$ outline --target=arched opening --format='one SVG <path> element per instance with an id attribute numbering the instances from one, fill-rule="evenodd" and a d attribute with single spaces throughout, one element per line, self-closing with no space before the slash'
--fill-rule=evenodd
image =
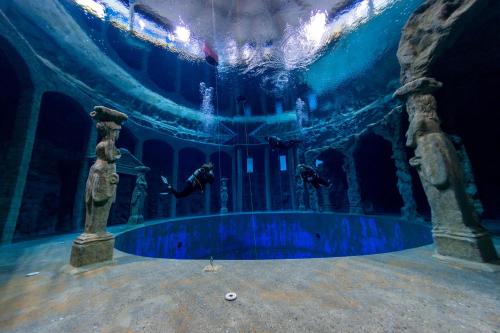
<path id="1" fill-rule="evenodd" d="M 145 219 L 152 219 L 164 217 L 168 217 L 170 210 L 170 196 L 163 196 L 159 194 L 165 191 L 165 187 L 161 180 L 162 175 L 167 177 L 170 182 L 172 178 L 172 164 L 173 150 L 171 146 L 164 142 L 159 140 L 146 140 L 143 145 L 143 164 L 151 169 L 146 175 L 146 179 L 148 186 L 146 202 L 144 211 L 145 215 Z"/>
<path id="2" fill-rule="evenodd" d="M 497 127 L 500 122 L 500 112 L 498 112 L 498 88 L 500 84 L 500 41 L 498 37 L 498 17 L 500 13 L 500 3 L 496 1 L 490 1 L 482 13 L 478 14 L 479 19 L 474 20 L 462 33 L 451 47 L 441 56 L 432 69 L 432 76 L 443 83 L 443 88 L 435 93 L 443 132 L 460 136 L 470 160 L 471 170 L 465 169 L 465 173 L 469 172 L 477 184 L 478 193 L 484 209 L 483 218 L 487 220 L 500 220 L 500 156 L 500 132 Z"/>
<path id="3" fill-rule="evenodd" d="M 21 158 L 22 150 L 12 148 L 23 143 L 19 139 L 19 137 L 24 138 L 27 126 L 26 121 L 29 117 L 30 107 L 27 105 L 20 106 L 24 99 L 31 95 L 32 88 L 32 84 L 28 68 L 23 59 L 9 43 L 5 39 L 0 36 L 0 77 L 5 78 L 0 81 L 0 156 L 1 162 L 0 167 L 0 233 L 2 232 L 12 198 L 16 181 L 16 174 L 19 168 L 19 162 Z"/>
<path id="4" fill-rule="evenodd" d="M 400 214 L 400 210 L 403 205 L 402 199 L 397 187 L 397 181 L 395 164 L 392 158 L 392 147 L 390 142 L 375 134 L 369 133 L 361 137 L 354 155 L 357 173 L 359 178 L 361 199 L 364 211 L 368 214 Z"/>
<path id="5" fill-rule="evenodd" d="M 219 213 L 221 206 L 221 197 L 220 192 L 221 178 L 227 178 L 227 184 L 228 196 L 227 207 L 228 211 L 233 211 L 232 200 L 232 185 L 233 179 L 231 179 L 232 171 L 232 160 L 230 155 L 224 152 L 217 152 L 210 155 L 210 161 L 214 164 L 214 168 L 215 180 L 211 187 L 211 196 L 210 211 L 213 213 Z"/>
<path id="6" fill-rule="evenodd" d="M 179 164 L 178 181 L 176 185 L 178 190 L 182 189 L 186 181 L 196 169 L 206 162 L 204 153 L 199 150 L 192 148 L 186 148 L 179 151 Z M 176 200 L 177 210 L 177 215 L 179 216 L 194 215 L 204 213 L 204 193 L 196 192 L 187 197 Z"/>
<path id="7" fill-rule="evenodd" d="M 43 95 L 30 165 L 15 234 L 16 240 L 37 235 L 67 232 L 75 230 L 73 211 L 75 200 L 76 191 L 80 177 L 80 171 L 86 160 L 86 152 L 90 130 L 92 123 L 90 118 L 79 104 L 70 97 L 60 93 L 48 92 Z"/>
<path id="8" fill-rule="evenodd" d="M 343 168 L 344 160 L 344 155 L 338 151 L 332 149 L 328 149 L 317 157 L 322 162 L 318 167 L 321 174 L 325 179 L 331 180 L 332 186 L 329 190 L 329 197 L 332 210 L 336 212 L 349 212 L 349 204 L 347 192 L 348 187 L 347 184 L 347 180 L 345 172 Z"/>

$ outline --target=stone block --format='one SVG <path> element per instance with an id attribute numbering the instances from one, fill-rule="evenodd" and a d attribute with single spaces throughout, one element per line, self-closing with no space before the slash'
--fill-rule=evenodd
<path id="1" fill-rule="evenodd" d="M 113 260 L 114 241 L 114 237 L 112 234 L 108 233 L 102 235 L 88 234 L 83 233 L 73 243 L 71 254 L 70 263 L 73 267 L 77 267 Z"/>

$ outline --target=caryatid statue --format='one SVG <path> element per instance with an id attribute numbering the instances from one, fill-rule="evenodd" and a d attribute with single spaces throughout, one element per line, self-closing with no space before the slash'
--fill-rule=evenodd
<path id="1" fill-rule="evenodd" d="M 84 232 L 73 243 L 70 264 L 76 267 L 104 261 L 111 260 L 113 255 L 114 236 L 106 231 L 107 222 L 111 206 L 115 199 L 117 185 L 120 179 L 116 171 L 116 162 L 121 155 L 115 144 L 121 129 L 121 125 L 128 117 L 123 113 L 101 106 L 96 106 L 90 115 L 97 122 L 96 127 L 101 139 L 96 148 L 96 160 L 90 169 L 86 185 L 85 201 L 86 213 L 85 227 Z"/>
<path id="2" fill-rule="evenodd" d="M 441 129 L 437 112 L 436 101 L 431 92 L 440 87 L 441 83 L 429 78 L 423 78 L 400 88 L 396 94 L 401 95 L 408 95 L 407 106 L 410 121 L 406 145 L 415 149 L 415 156 L 410 159 L 410 165 L 417 169 L 432 212 L 433 236 L 436 243 L 436 250 L 438 255 L 482 262 L 488 262 L 496 259 L 496 253 L 488 233 L 480 224 L 480 219 L 475 211 L 471 198 L 467 195 L 463 172 L 455 149 L 449 138 Z"/>
<path id="3" fill-rule="evenodd" d="M 151 170 L 147 167 L 139 167 L 142 172 L 137 175 L 135 187 L 132 194 L 130 216 L 128 220 L 128 224 L 139 224 L 144 223 L 143 210 L 145 199 L 147 195 L 147 191 L 148 185 L 146 179 L 145 172 Z"/>

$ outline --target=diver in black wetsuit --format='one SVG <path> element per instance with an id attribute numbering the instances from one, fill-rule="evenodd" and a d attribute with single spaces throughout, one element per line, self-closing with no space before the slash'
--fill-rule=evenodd
<path id="1" fill-rule="evenodd" d="M 202 194 L 207 183 L 212 184 L 215 178 L 213 171 L 214 165 L 210 162 L 205 164 L 204 164 L 199 168 L 187 179 L 184 187 L 181 191 L 177 191 L 170 183 L 169 185 L 167 178 L 163 176 L 161 176 L 163 183 L 167 185 L 167 192 L 161 194 L 167 194 L 172 193 L 177 199 L 186 197 L 193 193 L 194 191 L 199 190 Z"/>
<path id="2" fill-rule="evenodd" d="M 330 180 L 326 180 L 320 176 L 319 175 L 318 171 L 314 168 L 305 164 L 301 164 L 297 165 L 297 173 L 296 177 L 300 177 L 303 181 L 305 183 L 310 183 L 313 187 L 317 189 L 321 186 L 323 186 L 327 187 L 331 186 L 331 182 Z"/>
<path id="3" fill-rule="evenodd" d="M 276 136 L 265 136 L 264 139 L 268 142 L 272 149 L 272 150 L 277 149 L 282 149 L 287 150 L 299 143 L 303 141 L 299 140 L 283 140 Z"/>

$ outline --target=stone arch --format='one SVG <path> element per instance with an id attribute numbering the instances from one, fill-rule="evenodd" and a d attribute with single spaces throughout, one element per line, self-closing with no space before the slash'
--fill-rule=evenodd
<path id="1" fill-rule="evenodd" d="M 86 156 L 89 137 L 92 122 L 81 105 L 71 97 L 57 92 L 47 92 L 43 94 L 30 164 L 20 211 L 16 228 L 15 238 L 20 239 L 45 234 L 68 232 L 76 230 L 74 211 L 75 200 L 82 200 L 76 197 L 77 190 L 80 179 L 80 172 L 87 162 Z"/>
<path id="2" fill-rule="evenodd" d="M 0 232 L 4 241 L 10 241 L 15 227 L 16 217 L 8 217 L 15 199 L 19 203 L 19 198 L 15 197 L 15 190 L 21 167 L 22 156 L 24 152 L 23 146 L 28 134 L 28 121 L 31 115 L 31 103 L 33 103 L 33 84 L 28 65 L 19 53 L 4 37 L 0 36 L 0 77 L 4 78 L 0 82 L 0 161 L 0 203 Z"/>
<path id="3" fill-rule="evenodd" d="M 206 156 L 201 150 L 189 147 L 179 150 L 179 156 L 178 181 L 176 185 L 179 190 L 185 185 L 185 182 L 190 175 L 206 161 Z M 176 200 L 177 210 L 177 216 L 183 216 L 200 214 L 204 212 L 204 197 L 202 193 L 196 192 L 189 197 Z"/>
<path id="4" fill-rule="evenodd" d="M 210 210 L 211 213 L 219 213 L 221 208 L 220 197 L 220 184 L 221 178 L 227 178 L 228 197 L 227 207 L 229 211 L 233 211 L 232 201 L 232 197 L 231 193 L 232 185 L 233 180 L 231 179 L 232 171 L 232 158 L 228 153 L 220 151 L 210 154 L 210 161 L 215 164 L 214 172 L 215 176 L 215 180 L 211 187 L 211 191 Z"/>
<path id="5" fill-rule="evenodd" d="M 347 193 L 348 188 L 347 185 L 347 179 L 344 167 L 344 160 L 345 158 L 343 154 L 337 150 L 333 149 L 328 149 L 320 154 L 317 159 L 323 162 L 319 167 L 320 171 L 324 178 L 332 181 L 332 186 L 329 190 L 329 203 L 333 211 L 340 212 L 349 212 L 349 203 Z"/>
<path id="6" fill-rule="evenodd" d="M 172 178 L 172 158 L 174 151 L 172 147 L 166 142 L 159 140 L 148 140 L 143 143 L 143 164 L 151 169 L 146 175 L 148 186 L 145 211 L 145 219 L 151 219 L 165 217 L 169 217 L 170 197 L 160 195 L 160 193 L 164 192 L 165 188 L 161 180 L 161 175 L 166 176 L 170 181 Z"/>
<path id="7" fill-rule="evenodd" d="M 360 193 L 364 212 L 368 214 L 400 214 L 400 210 L 403 205 L 402 199 L 397 186 L 396 168 L 392 156 L 392 147 L 391 143 L 379 135 L 370 132 L 361 136 L 354 154 L 356 162 L 356 168 L 359 179 L 360 189 Z"/>

